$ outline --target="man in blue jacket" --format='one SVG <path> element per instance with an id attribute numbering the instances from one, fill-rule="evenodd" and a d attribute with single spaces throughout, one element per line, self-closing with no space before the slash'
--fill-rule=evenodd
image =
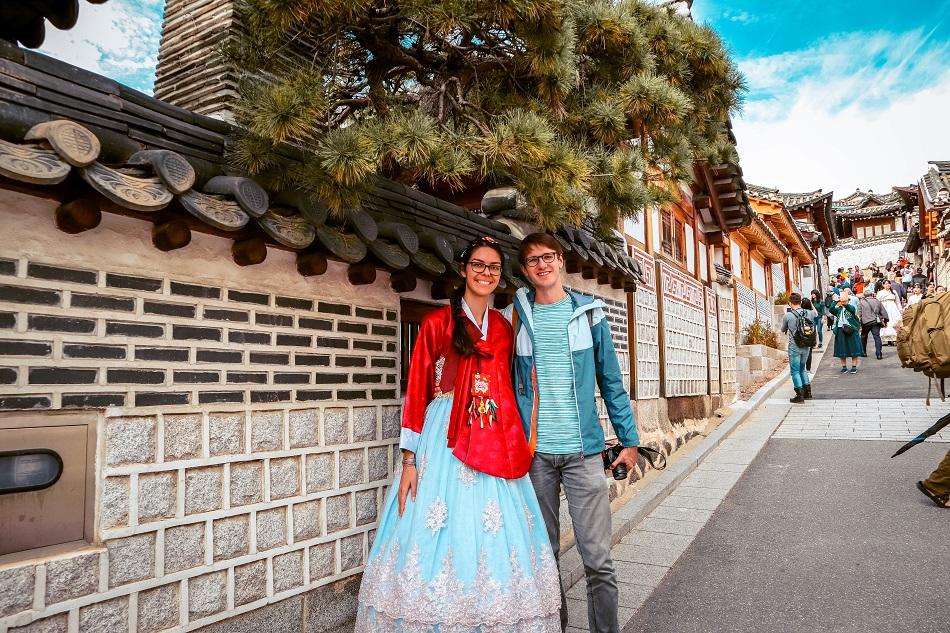
<path id="1" fill-rule="evenodd" d="M 557 241 L 547 233 L 533 233 L 524 239 L 518 252 L 522 269 L 533 290 L 520 289 L 507 313 L 514 327 L 515 353 L 513 380 L 519 409 L 534 456 L 529 475 L 537 495 L 555 557 L 560 550 L 560 487 L 564 486 L 577 546 L 584 564 L 587 586 L 589 629 L 591 633 L 618 633 L 618 587 L 611 555 L 611 513 L 601 454 L 606 439 L 598 415 L 594 386 L 599 387 L 609 418 L 624 449 L 611 467 L 623 462 L 631 470 L 636 463 L 639 438 L 629 397 L 623 383 L 602 301 L 564 289 L 562 284 L 563 252 Z M 561 628 L 566 628 L 567 618 L 566 601 L 562 587 Z"/>

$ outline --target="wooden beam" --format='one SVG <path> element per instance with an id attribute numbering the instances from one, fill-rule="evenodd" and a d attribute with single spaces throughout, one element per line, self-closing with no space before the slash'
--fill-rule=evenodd
<path id="1" fill-rule="evenodd" d="M 153 226 L 152 233 L 152 241 L 154 246 L 160 250 L 167 252 L 173 250 L 181 248 L 189 244 L 191 240 L 191 231 L 187 224 L 181 220 L 174 219 L 169 221 Z M 266 257 L 266 247 L 264 247 L 265 251 Z"/>
<path id="2" fill-rule="evenodd" d="M 417 285 L 417 276 L 410 271 L 406 269 L 392 273 L 390 280 L 390 285 L 394 292 L 401 293 L 410 292 L 416 289 Z"/>
<path id="3" fill-rule="evenodd" d="M 299 273 L 305 277 L 322 275 L 328 270 L 328 261 L 324 253 L 314 252 L 307 252 L 297 254 L 296 266 Z"/>
<path id="4" fill-rule="evenodd" d="M 350 264 L 347 271 L 347 277 L 350 283 L 355 286 L 372 284 L 376 279 L 376 267 L 372 262 L 366 261 L 362 261 L 354 264 Z"/>
<path id="5" fill-rule="evenodd" d="M 74 234 L 80 233 L 97 227 L 101 223 L 102 214 L 98 204 L 94 198 L 85 197 L 61 204 L 56 210 L 55 217 L 57 228 L 65 233 Z"/>
<path id="6" fill-rule="evenodd" d="M 232 259 L 240 266 L 245 266 L 258 264 L 262 262 L 266 259 L 267 249 L 264 239 L 259 237 L 254 237 L 243 240 L 235 241 L 232 245 Z"/>

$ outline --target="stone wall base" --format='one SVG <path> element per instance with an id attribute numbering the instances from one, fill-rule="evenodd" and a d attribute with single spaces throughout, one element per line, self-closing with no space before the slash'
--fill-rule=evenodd
<path id="1" fill-rule="evenodd" d="M 340 633 L 353 631 L 358 595 L 362 573 L 253 610 L 196 630 L 201 633 L 264 633 L 274 631 L 285 633 Z"/>

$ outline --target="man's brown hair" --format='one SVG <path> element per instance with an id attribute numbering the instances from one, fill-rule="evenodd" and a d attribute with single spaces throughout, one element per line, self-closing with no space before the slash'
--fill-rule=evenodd
<path id="1" fill-rule="evenodd" d="M 520 244 L 518 254 L 520 263 L 524 265 L 528 250 L 533 246 L 544 246 L 549 248 L 560 256 L 563 256 L 563 250 L 560 244 L 551 234 L 544 232 L 536 232 L 526 236 Z"/>

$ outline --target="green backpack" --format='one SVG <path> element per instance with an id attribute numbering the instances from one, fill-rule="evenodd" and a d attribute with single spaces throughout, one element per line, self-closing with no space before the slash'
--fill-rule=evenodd
<path id="1" fill-rule="evenodd" d="M 937 297 L 929 297 L 906 309 L 902 318 L 903 326 L 897 340 L 898 353 L 902 366 L 911 368 L 924 374 L 930 379 L 927 401 L 929 406 L 930 392 L 934 379 L 940 379 L 940 399 L 945 399 L 944 379 L 950 376 L 950 293 L 945 293 Z"/>

